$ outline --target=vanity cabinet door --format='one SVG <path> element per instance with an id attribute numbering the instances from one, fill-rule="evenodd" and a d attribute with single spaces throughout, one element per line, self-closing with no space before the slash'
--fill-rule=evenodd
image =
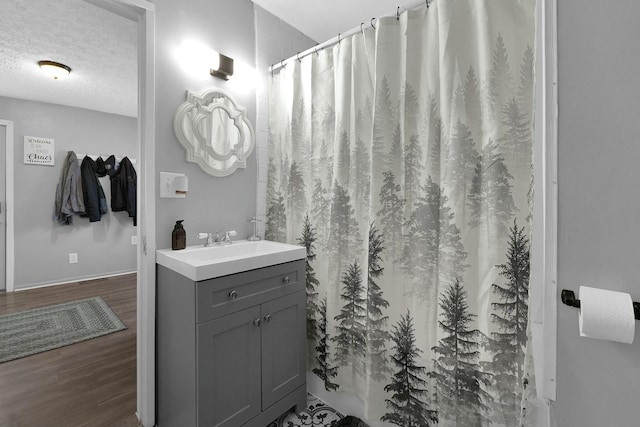
<path id="1" fill-rule="evenodd" d="M 306 382 L 305 364 L 306 360 L 305 352 L 306 348 L 305 292 L 302 291 L 262 304 L 261 308 L 262 316 L 262 404 L 263 410 L 275 403 Z"/>
<path id="2" fill-rule="evenodd" d="M 260 306 L 255 306 L 244 310 L 197 325 L 197 398 L 198 426 L 214 427 L 238 427 L 261 412 L 261 347 L 261 317 Z"/>

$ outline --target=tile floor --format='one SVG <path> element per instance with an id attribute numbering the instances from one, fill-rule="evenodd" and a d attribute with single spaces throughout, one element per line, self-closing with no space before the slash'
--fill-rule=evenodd
<path id="1" fill-rule="evenodd" d="M 307 398 L 308 407 L 299 414 L 288 413 L 283 415 L 266 427 L 327 427 L 334 426 L 344 416 L 334 409 L 330 407 L 315 396 L 308 393 Z"/>

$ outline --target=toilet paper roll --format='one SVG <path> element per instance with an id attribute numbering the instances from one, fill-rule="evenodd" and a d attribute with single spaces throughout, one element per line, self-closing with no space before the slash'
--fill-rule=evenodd
<path id="1" fill-rule="evenodd" d="M 635 330 L 635 322 L 632 298 L 629 294 L 584 286 L 580 286 L 579 292 L 580 308 L 579 320 L 580 336 L 631 344 L 634 340 Z"/>

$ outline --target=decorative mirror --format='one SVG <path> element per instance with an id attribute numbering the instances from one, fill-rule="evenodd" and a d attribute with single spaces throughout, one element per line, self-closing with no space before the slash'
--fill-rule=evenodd
<path id="1" fill-rule="evenodd" d="M 199 93 L 187 91 L 187 100 L 177 109 L 174 119 L 174 131 L 179 142 L 186 149 L 186 160 L 198 164 L 202 170 L 211 175 L 221 177 L 230 175 L 238 168 L 246 168 L 246 158 L 252 153 L 254 146 L 254 135 L 252 126 L 247 117 L 245 108 L 239 107 L 229 95 L 218 89 L 207 89 Z"/>

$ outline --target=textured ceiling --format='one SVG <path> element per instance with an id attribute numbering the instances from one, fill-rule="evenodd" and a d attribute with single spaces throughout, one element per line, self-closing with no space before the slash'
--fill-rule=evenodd
<path id="1" fill-rule="evenodd" d="M 403 8 L 416 3 L 417 0 L 282 0 L 253 0 L 253 2 L 275 15 L 319 43 L 323 42 L 356 27 L 362 22 L 369 23 L 371 19 L 395 14 L 398 6 Z"/>
<path id="2" fill-rule="evenodd" d="M 134 117 L 137 115 L 137 23 L 102 9 L 83 0 L 11 0 L 2 4 L 0 20 L 0 96 L 4 96 L 72 106 Z M 63 63 L 72 68 L 70 76 L 63 80 L 54 80 L 42 75 L 37 64 L 38 60 L 51 60 Z"/>

